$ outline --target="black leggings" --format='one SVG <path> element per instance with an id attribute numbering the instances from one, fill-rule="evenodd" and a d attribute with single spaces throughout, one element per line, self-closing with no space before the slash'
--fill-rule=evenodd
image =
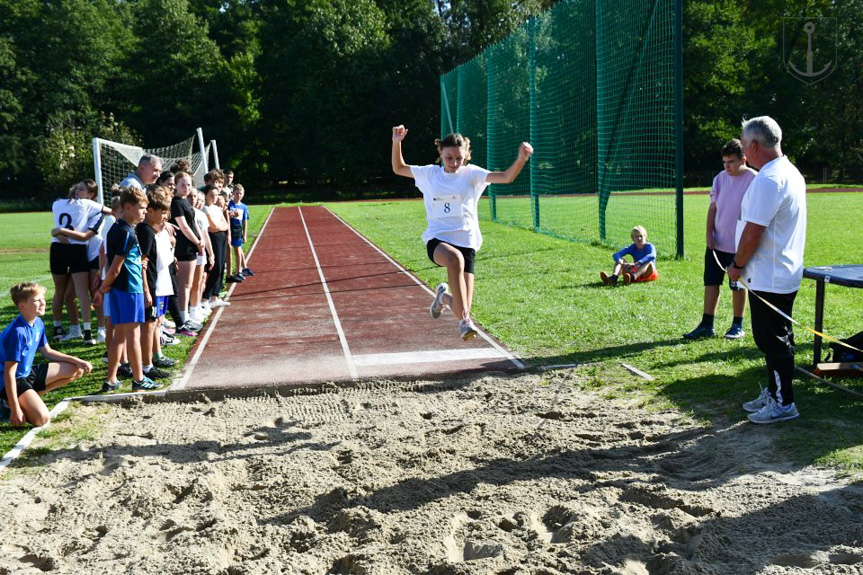
<path id="1" fill-rule="evenodd" d="M 168 301 L 168 311 L 173 321 L 179 328 L 183 323 L 180 314 L 180 310 L 177 297 L 178 289 L 177 270 L 176 263 L 171 263 L 169 266 L 169 271 L 171 279 L 174 295 L 169 296 Z"/>
<path id="2" fill-rule="evenodd" d="M 204 299 L 209 299 L 219 294 L 223 286 L 225 264 L 227 253 L 227 231 L 219 232 L 209 233 L 214 257 L 214 264 L 207 276 L 203 295 Z"/>
<path id="3" fill-rule="evenodd" d="M 784 405 L 794 402 L 792 383 L 795 370 L 794 356 L 795 348 L 791 322 L 781 316 L 758 298 L 755 293 L 791 317 L 794 302 L 797 292 L 782 294 L 759 291 L 749 293 L 749 303 L 753 337 L 757 346 L 765 355 L 767 371 L 768 387 L 769 393 Z"/>

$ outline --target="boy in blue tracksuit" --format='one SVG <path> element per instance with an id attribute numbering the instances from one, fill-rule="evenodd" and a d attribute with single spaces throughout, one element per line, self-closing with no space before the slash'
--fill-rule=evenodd
<path id="1" fill-rule="evenodd" d="M 607 285 L 617 285 L 619 277 L 625 285 L 636 282 L 646 282 L 656 280 L 659 276 L 656 266 L 656 250 L 654 246 L 646 241 L 647 233 L 643 226 L 637 226 L 632 229 L 631 236 L 634 243 L 613 254 L 614 267 L 611 276 L 603 271 L 599 273 L 603 283 Z M 632 257 L 633 262 L 629 263 L 624 259 L 627 255 Z"/>

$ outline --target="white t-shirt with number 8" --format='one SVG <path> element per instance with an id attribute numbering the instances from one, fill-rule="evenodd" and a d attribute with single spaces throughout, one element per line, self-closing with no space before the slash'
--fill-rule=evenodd
<path id="1" fill-rule="evenodd" d="M 479 250 L 482 244 L 482 237 L 479 226 L 477 208 L 479 200 L 487 186 L 486 177 L 490 172 L 483 168 L 469 164 L 461 167 L 455 174 L 446 173 L 440 165 L 435 164 L 423 166 L 410 166 L 416 185 L 422 193 L 427 214 L 428 227 L 421 237 L 425 243 L 434 238 L 457 246 Z"/>

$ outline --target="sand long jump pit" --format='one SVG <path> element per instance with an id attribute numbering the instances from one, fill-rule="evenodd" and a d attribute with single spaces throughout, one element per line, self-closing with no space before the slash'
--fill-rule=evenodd
<path id="1" fill-rule="evenodd" d="M 577 369 L 537 374 L 474 376 L 443 381 L 371 382 L 348 389 L 331 386 L 315 393 L 180 403 L 164 401 L 80 406 L 47 437 L 36 440 L 25 460 L 0 475 L 0 573 L 263 574 L 560 574 L 862 573 L 863 569 L 863 487 L 838 481 L 830 470 L 794 466 L 773 446 L 774 429 L 736 422 L 707 428 L 677 411 L 645 411 L 631 399 L 606 400 L 584 388 Z M 66 445 L 47 447 L 67 435 Z"/>

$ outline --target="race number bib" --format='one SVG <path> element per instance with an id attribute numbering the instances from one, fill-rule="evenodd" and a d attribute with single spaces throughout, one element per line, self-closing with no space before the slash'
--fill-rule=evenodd
<path id="1" fill-rule="evenodd" d="M 446 196 L 437 196 L 432 199 L 432 216 L 437 219 L 457 217 L 461 219 L 462 213 L 461 195 L 448 195 Z"/>

